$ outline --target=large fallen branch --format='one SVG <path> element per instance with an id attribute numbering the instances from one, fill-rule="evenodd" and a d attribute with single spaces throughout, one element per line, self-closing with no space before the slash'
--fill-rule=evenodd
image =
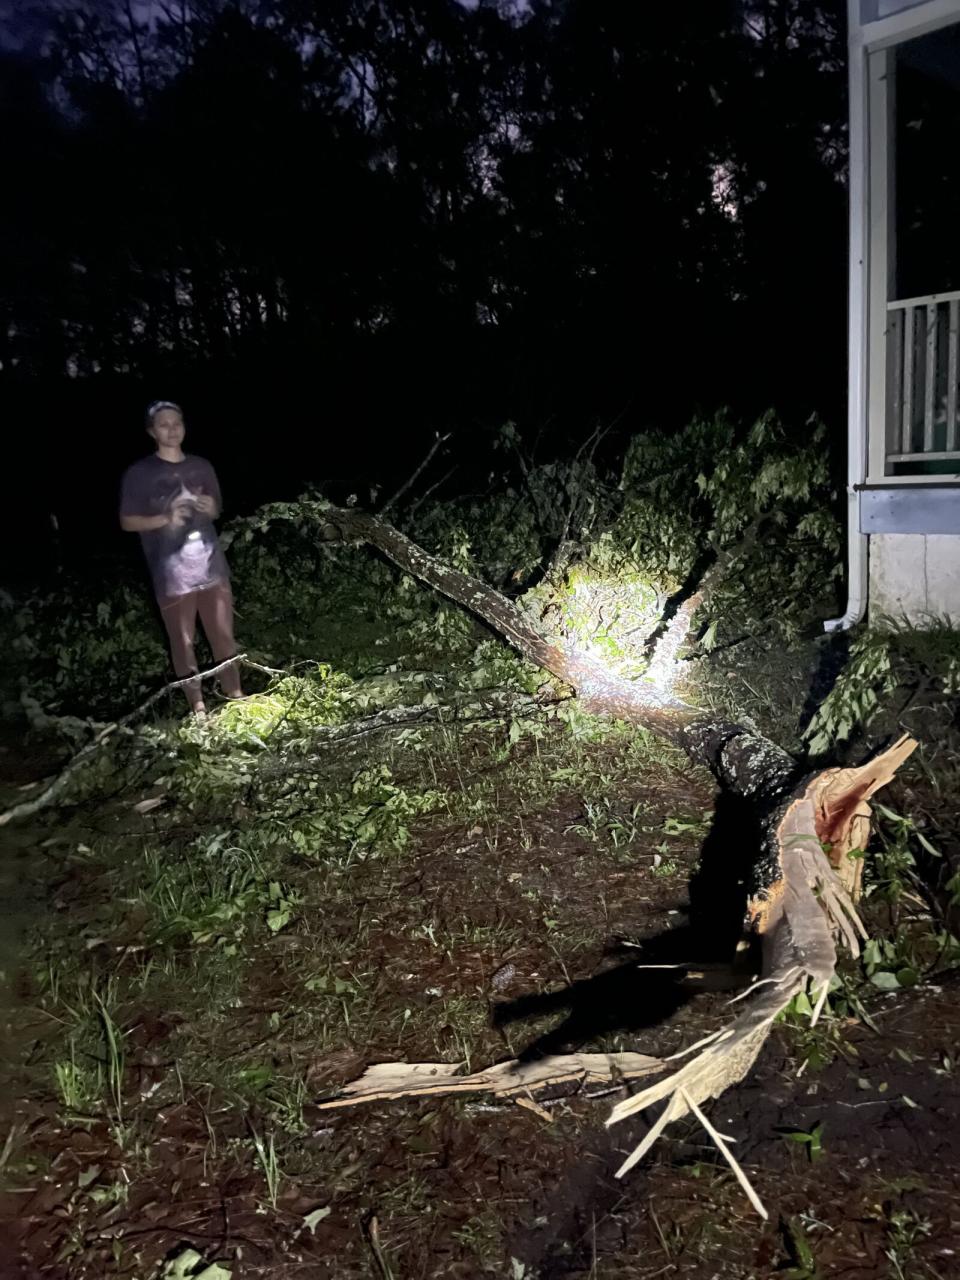
<path id="1" fill-rule="evenodd" d="M 680 746 L 692 761 L 707 766 L 721 786 L 747 799 L 756 810 L 761 833 L 746 901 L 746 923 L 762 942 L 762 973 L 742 1013 L 730 1026 L 687 1052 L 700 1051 L 680 1069 L 617 1106 L 609 1119 L 612 1124 L 661 1100 L 667 1105 L 650 1134 L 619 1172 L 624 1173 L 670 1121 L 681 1118 L 744 1077 L 756 1059 L 775 1017 L 799 991 L 809 988 L 814 993 L 818 1017 L 835 970 L 837 937 L 857 956 L 864 932 L 850 894 L 858 889 L 858 873 L 849 855 L 864 848 L 869 835 L 869 796 L 888 781 L 917 744 L 908 736 L 860 769 L 831 769 L 809 776 L 789 754 L 748 724 L 709 717 L 649 681 L 625 681 L 587 655 L 549 643 L 515 604 L 487 584 L 442 562 L 383 520 L 367 513 L 318 504 L 317 517 L 345 540 L 369 544 L 407 572 L 469 610 L 505 637 L 521 654 L 573 687 L 586 709 L 644 727 Z M 675 654 L 695 611 L 695 601 L 670 631 L 670 648 Z M 344 1101 L 360 1101 L 370 1095 L 362 1088 Z"/>
<path id="2" fill-rule="evenodd" d="M 431 705 L 404 705 L 382 709 L 368 716 L 338 724 L 315 726 L 311 736 L 310 749 L 318 751 L 341 747 L 368 735 L 440 722 L 456 723 L 462 725 L 535 716 L 561 701 L 555 696 L 533 696 L 502 690 L 473 691 L 469 699 Z M 241 653 L 197 674 L 167 683 L 119 719 L 100 727 L 92 739 L 77 751 L 45 787 L 34 796 L 0 813 L 0 828 L 12 821 L 28 818 L 60 801 L 68 787 L 82 770 L 92 761 L 118 731 L 128 729 L 165 695 L 196 681 L 211 678 L 230 665 L 239 664 L 272 677 L 290 675 L 287 671 L 265 666 Z M 316 762 L 309 760 L 298 762 L 278 761 L 274 767 L 261 765 L 257 771 L 262 777 L 274 772 L 287 776 L 316 769 Z"/>
<path id="3" fill-rule="evenodd" d="M 92 739 L 79 750 L 43 790 L 31 799 L 21 802 L 0 814 L 0 828 L 12 821 L 26 818 L 55 803 L 76 775 L 104 746 L 114 735 L 142 718 L 151 707 L 167 694 L 177 689 L 214 676 L 226 668 L 239 663 L 269 674 L 285 674 L 254 662 L 241 653 L 199 673 L 171 681 L 152 693 L 134 709 L 100 728 Z"/>

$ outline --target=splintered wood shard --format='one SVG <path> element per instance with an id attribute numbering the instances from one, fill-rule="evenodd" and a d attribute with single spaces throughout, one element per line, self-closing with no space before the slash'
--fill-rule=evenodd
<path id="1" fill-rule="evenodd" d="M 839 936 L 853 955 L 859 953 L 859 940 L 866 935 L 847 890 L 823 850 L 824 822 L 830 822 L 829 833 L 845 854 L 865 829 L 855 827 L 855 821 L 870 823 L 865 797 L 889 780 L 916 745 L 911 739 L 903 739 L 861 769 L 831 770 L 825 785 L 822 774 L 798 788 L 793 798 L 777 811 L 771 832 L 775 861 L 767 882 L 748 902 L 748 921 L 761 936 L 763 949 L 762 986 L 748 996 L 746 1007 L 728 1029 L 709 1041 L 683 1067 L 615 1106 L 607 1122 L 613 1125 L 666 1099 L 666 1105 L 654 1127 L 619 1172 L 619 1177 L 644 1155 L 666 1124 L 687 1114 L 705 1100 L 716 1097 L 747 1075 L 763 1045 L 775 1018 L 799 992 L 810 987 L 817 995 L 814 1019 L 820 1014 L 836 964 L 835 938 Z"/>
<path id="2" fill-rule="evenodd" d="M 684 1095 L 700 1103 L 715 1097 L 744 1077 L 752 1066 L 764 1043 L 771 1024 L 777 1014 L 804 985 L 802 975 L 792 975 L 785 982 L 768 985 L 725 1031 L 674 1072 L 615 1105 L 606 1121 L 607 1125 L 614 1125 L 667 1099 L 671 1120 L 681 1119 L 689 1110 Z"/>
<path id="3" fill-rule="evenodd" d="M 878 790 L 889 783 L 899 768 L 915 749 L 918 743 L 906 734 L 889 748 L 862 766 L 851 768 L 830 768 L 817 775 L 811 783 L 810 789 L 815 806 L 818 836 L 829 847 L 828 857 L 853 901 L 859 899 L 863 865 L 862 857 L 849 858 L 850 852 L 866 850 L 871 832 L 871 812 L 868 800 Z"/>
<path id="4" fill-rule="evenodd" d="M 584 1053 L 550 1056 L 529 1061 L 509 1060 L 467 1076 L 460 1075 L 461 1064 L 391 1062 L 372 1065 L 356 1080 L 345 1086 L 338 1097 L 319 1103 L 320 1108 L 342 1108 L 369 1102 L 409 1097 L 476 1092 L 487 1092 L 501 1098 L 574 1082 L 582 1086 L 643 1077 L 664 1069 L 662 1060 L 642 1054 L 626 1053 Z"/>

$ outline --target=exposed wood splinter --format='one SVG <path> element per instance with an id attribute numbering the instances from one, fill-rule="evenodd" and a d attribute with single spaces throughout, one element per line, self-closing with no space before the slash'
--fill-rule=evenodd
<path id="1" fill-rule="evenodd" d="M 525 1106 L 527 1092 L 572 1083 L 582 1086 L 644 1077 L 663 1069 L 663 1062 L 659 1058 L 629 1053 L 585 1053 L 551 1056 L 524 1062 L 512 1059 L 467 1076 L 459 1075 L 462 1063 L 417 1063 L 395 1062 L 376 1064 L 368 1068 L 361 1077 L 345 1086 L 339 1097 L 319 1103 L 321 1109 L 349 1107 L 369 1102 L 410 1097 L 476 1092 L 487 1092 L 499 1097 L 523 1095 L 516 1100 Z"/>

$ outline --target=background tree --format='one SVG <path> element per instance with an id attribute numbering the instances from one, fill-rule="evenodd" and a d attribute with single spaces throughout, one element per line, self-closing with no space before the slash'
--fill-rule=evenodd
<path id="1" fill-rule="evenodd" d="M 307 478 L 388 480 L 428 431 L 452 428 L 480 466 L 492 433 L 508 420 L 557 455 L 596 422 L 674 427 L 702 405 L 753 412 L 773 402 L 801 423 L 816 408 L 838 422 L 842 403 L 844 251 L 843 29 L 835 0 L 812 6 L 789 0 L 700 1 L 677 10 L 575 0 L 533 0 L 526 5 L 417 0 L 60 0 L 45 38 L 33 20 L 8 26 L 0 100 L 14 200 L 3 209 L 4 326 L 0 337 L 0 402 L 11 419 L 42 424 L 24 447 L 23 466 L 72 433 L 62 424 L 95 423 L 111 467 L 75 459 L 69 487 L 52 498 L 63 520 L 100 507 L 109 527 L 115 471 L 137 450 L 130 428 L 147 397 L 170 393 L 188 402 L 206 450 L 233 453 L 222 464 L 234 503 L 297 491 Z M 245 462 L 267 422 L 272 445 L 252 469 Z"/>

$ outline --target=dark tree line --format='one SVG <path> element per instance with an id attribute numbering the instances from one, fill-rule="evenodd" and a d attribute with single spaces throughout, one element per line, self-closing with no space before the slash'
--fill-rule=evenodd
<path id="1" fill-rule="evenodd" d="M 597 420 L 670 423 L 725 402 L 746 412 L 771 404 L 841 416 L 845 325 L 845 37 L 840 0 L 700 0 L 660 5 L 601 0 L 482 1 L 472 8 L 453 0 L 54 0 L 14 17 L 0 73 L 7 198 L 0 202 L 0 394 L 6 413 L 22 421 L 73 418 L 117 434 L 152 393 L 181 395 L 220 435 L 252 449 L 257 425 L 270 424 L 274 480 L 298 481 L 322 470 L 358 474 L 376 438 L 387 469 L 420 431 L 444 425 L 474 440 L 509 418 L 560 443 Z"/>

